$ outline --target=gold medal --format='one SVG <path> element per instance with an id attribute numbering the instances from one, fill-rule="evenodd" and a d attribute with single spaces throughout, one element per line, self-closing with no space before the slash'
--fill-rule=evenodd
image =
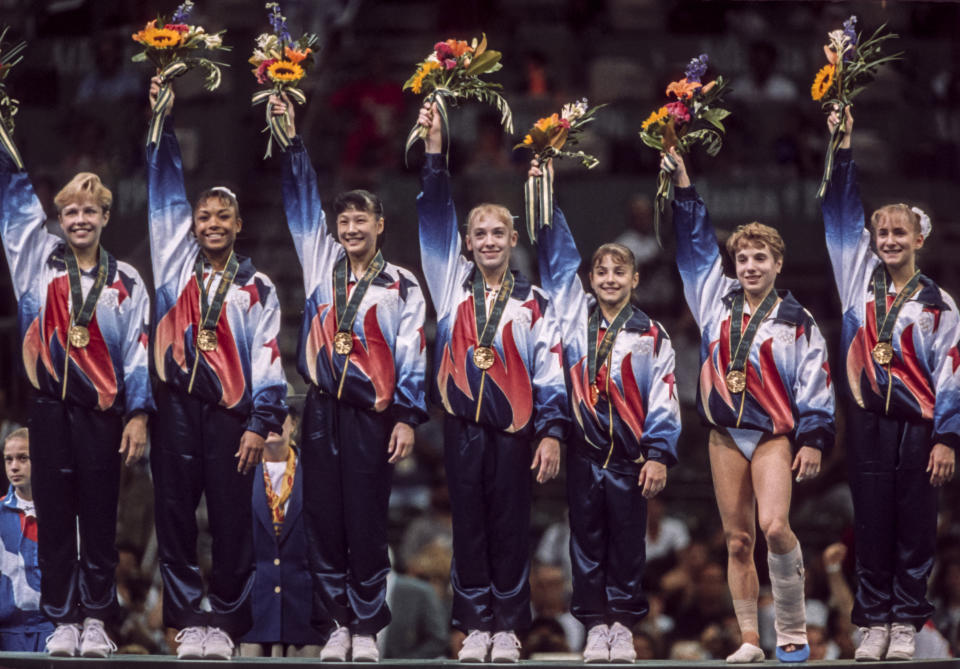
<path id="1" fill-rule="evenodd" d="M 493 349 L 490 347 L 480 346 L 474 349 L 473 360 L 476 367 L 482 370 L 486 370 L 493 366 L 495 359 L 495 355 Z"/>
<path id="2" fill-rule="evenodd" d="M 876 344 L 872 351 L 872 356 L 877 363 L 881 365 L 886 365 L 890 364 L 894 356 L 894 351 L 890 342 L 882 341 Z"/>
<path id="3" fill-rule="evenodd" d="M 88 328 L 81 325 L 74 325 L 69 328 L 68 334 L 70 345 L 76 348 L 84 348 L 89 344 L 90 336 Z"/>
<path id="4" fill-rule="evenodd" d="M 732 370 L 727 373 L 725 378 L 728 390 L 734 393 L 740 393 L 744 391 L 746 387 L 746 375 L 743 371 L 737 370 Z"/>
<path id="5" fill-rule="evenodd" d="M 197 338 L 197 347 L 204 352 L 209 352 L 216 351 L 218 345 L 216 331 L 211 329 L 200 329 Z"/>
<path id="6" fill-rule="evenodd" d="M 334 349 L 337 354 L 342 355 L 348 355 L 351 353 L 353 346 L 353 338 L 351 332 L 338 331 L 334 337 Z"/>
<path id="7" fill-rule="evenodd" d="M 591 384 L 590 389 L 591 403 L 596 405 L 599 399 L 599 387 L 595 384 Z"/>

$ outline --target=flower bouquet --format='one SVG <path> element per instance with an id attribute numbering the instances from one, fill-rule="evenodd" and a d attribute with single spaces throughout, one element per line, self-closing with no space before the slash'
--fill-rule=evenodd
<path id="1" fill-rule="evenodd" d="M 172 80 L 195 68 L 203 69 L 206 74 L 204 85 L 207 90 L 215 90 L 221 82 L 220 66 L 227 67 L 226 63 L 216 62 L 201 54 L 207 51 L 231 49 L 222 42 L 223 31 L 213 34 L 207 33 L 203 27 L 186 23 L 194 6 L 192 0 L 185 0 L 176 10 L 168 21 L 160 17 L 147 23 L 144 29 L 131 36 L 133 40 L 145 48 L 132 57 L 133 62 L 145 62 L 149 60 L 157 69 L 158 74 L 163 82 L 151 118 L 147 139 L 147 146 L 156 145 L 161 134 L 163 118 L 172 95 L 170 84 Z"/>
<path id="2" fill-rule="evenodd" d="M 550 158 L 573 158 L 581 160 L 584 166 L 591 169 L 600 163 L 596 158 L 582 151 L 566 151 L 563 147 L 577 144 L 579 135 L 585 126 L 594 121 L 596 112 L 606 105 L 601 105 L 590 108 L 587 99 L 583 97 L 581 101 L 564 105 L 560 112 L 538 120 L 515 149 L 523 148 L 533 151 L 536 159 L 542 165 Z M 553 195 L 552 172 L 545 171 L 543 176 L 528 178 L 525 187 L 525 204 L 527 223 L 527 229 L 531 242 L 536 242 L 536 232 L 540 227 L 552 225 Z"/>
<path id="3" fill-rule="evenodd" d="M 15 126 L 14 117 L 18 110 L 19 102 L 8 95 L 4 81 L 12 68 L 23 59 L 22 52 L 26 46 L 25 42 L 16 43 L 4 51 L 3 42 L 9 27 L 4 27 L 0 33 L 0 144 L 10 156 L 17 168 L 22 170 L 24 166 L 21 158 L 12 138 L 12 134 Z"/>
<path id="4" fill-rule="evenodd" d="M 818 199 L 823 197 L 832 174 L 835 155 L 843 136 L 845 110 L 876 76 L 880 66 L 901 58 L 902 52 L 886 56 L 881 53 L 883 44 L 887 39 L 897 38 L 896 34 L 884 33 L 885 24 L 879 27 L 868 40 L 861 41 L 862 36 L 856 32 L 856 15 L 842 23 L 842 30 L 834 30 L 827 34 L 831 44 L 822 46 L 828 62 L 819 70 L 811 87 L 811 96 L 814 101 L 821 101 L 823 109 L 829 113 L 836 110 L 841 120 L 831 133 L 825 161 L 824 173 L 817 194 Z"/>
<path id="5" fill-rule="evenodd" d="M 435 44 L 434 49 L 425 60 L 418 64 L 416 72 L 404 83 L 403 90 L 409 89 L 416 94 L 426 93 L 425 102 L 436 103 L 441 118 L 444 156 L 448 156 L 449 146 L 448 104 L 455 104 L 457 99 L 473 99 L 494 105 L 501 114 L 501 125 L 509 133 L 513 132 L 512 113 L 506 101 L 498 91 L 502 85 L 482 80 L 480 76 L 496 72 L 502 68 L 500 52 L 487 49 L 487 40 L 484 34 L 479 42 L 474 38 L 471 43 L 451 39 Z M 417 123 L 408 134 L 405 149 L 405 156 L 416 142 L 426 138 L 427 129 Z"/>
<path id="6" fill-rule="evenodd" d="M 269 19 L 274 32 L 260 34 L 256 39 L 256 48 L 248 62 L 254 66 L 253 73 L 259 84 L 267 84 L 271 87 L 259 91 L 252 96 L 252 105 L 266 104 L 271 95 L 281 96 L 285 94 L 298 104 L 307 102 L 304 93 L 297 86 L 313 63 L 313 48 L 320 39 L 316 34 L 306 33 L 296 40 L 292 39 L 286 24 L 286 18 L 281 14 L 278 2 L 269 2 L 264 6 L 270 13 Z M 273 141 L 277 143 L 281 151 L 285 151 L 291 140 L 286 131 L 286 115 L 282 118 L 273 115 L 267 103 L 266 112 L 267 125 L 263 132 L 270 132 L 264 158 L 271 157 Z"/>
<path id="7" fill-rule="evenodd" d="M 687 154 L 695 144 L 702 144 L 708 155 L 716 156 L 722 146 L 722 134 L 725 130 L 722 121 L 731 113 L 720 106 L 726 83 L 721 75 L 705 85 L 701 81 L 708 67 L 708 55 L 702 54 L 690 61 L 681 80 L 670 83 L 665 94 L 676 99 L 652 112 L 642 125 L 640 137 L 645 144 L 661 152 L 666 152 L 675 147 L 680 154 Z M 654 230 L 659 245 L 660 242 L 660 218 L 672 194 L 672 181 L 669 173 L 660 170 L 654 208 Z"/>

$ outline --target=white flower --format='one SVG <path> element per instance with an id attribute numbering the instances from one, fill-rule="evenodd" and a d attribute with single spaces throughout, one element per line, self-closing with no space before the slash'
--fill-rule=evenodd
<path id="1" fill-rule="evenodd" d="M 220 48 L 222 45 L 222 37 L 219 35 L 206 35 L 204 38 L 206 48 L 211 49 Z"/>
<path id="2" fill-rule="evenodd" d="M 828 33 L 828 37 L 830 41 L 831 46 L 838 55 L 838 57 L 842 57 L 846 52 L 852 48 L 849 36 L 845 34 L 842 30 L 835 30 Z"/>
<path id="3" fill-rule="evenodd" d="M 278 42 L 278 38 L 273 33 L 261 33 L 256 39 L 256 47 L 264 52 L 276 49 Z"/>
<path id="4" fill-rule="evenodd" d="M 435 51 L 433 51 L 425 58 L 425 62 L 439 62 L 439 60 L 437 56 Z"/>
<path id="5" fill-rule="evenodd" d="M 564 105 L 561 111 L 561 118 L 571 122 L 575 121 L 581 117 L 586 113 L 588 106 L 587 98 L 583 98 L 579 102 L 571 103 Z"/>

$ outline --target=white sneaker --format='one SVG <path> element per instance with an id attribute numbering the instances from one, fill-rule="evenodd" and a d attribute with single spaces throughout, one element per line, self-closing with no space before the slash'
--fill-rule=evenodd
<path id="1" fill-rule="evenodd" d="M 916 631 L 913 625 L 901 623 L 892 623 L 890 627 L 889 645 L 886 652 L 885 659 L 890 660 L 909 660 L 913 659 L 916 647 Z"/>
<path id="2" fill-rule="evenodd" d="M 234 648 L 234 643 L 229 635 L 223 629 L 216 627 L 207 627 L 206 631 L 206 635 L 203 641 L 203 659 L 228 660 L 233 656 Z"/>
<path id="3" fill-rule="evenodd" d="M 860 628 L 861 639 L 860 643 L 855 652 L 855 661 L 879 661 L 883 658 L 888 646 L 890 633 L 888 625 L 875 625 L 873 626 Z"/>
<path id="4" fill-rule="evenodd" d="M 491 640 L 491 636 L 488 632 L 477 630 L 472 630 L 464 640 L 458 655 L 459 662 L 485 662 L 490 648 Z"/>
<path id="5" fill-rule="evenodd" d="M 206 628 L 202 626 L 191 626 L 182 629 L 176 636 L 174 640 L 178 643 L 177 652 L 178 659 L 203 659 L 203 647 L 207 632 Z"/>
<path id="6" fill-rule="evenodd" d="M 619 622 L 616 622 L 610 626 L 608 638 L 610 651 L 610 662 L 626 662 L 633 663 L 636 659 L 636 653 L 633 642 L 633 634 L 628 628 Z"/>
<path id="7" fill-rule="evenodd" d="M 516 634 L 512 631 L 502 631 L 494 634 L 492 638 L 490 658 L 491 662 L 515 663 L 519 661 L 521 644 Z"/>
<path id="8" fill-rule="evenodd" d="M 586 663 L 604 663 L 608 662 L 610 657 L 608 636 L 609 630 L 607 624 L 599 624 L 591 627 L 588 633 L 583 653 L 583 661 Z"/>
<path id="9" fill-rule="evenodd" d="M 765 655 L 761 647 L 745 642 L 735 652 L 727 656 L 726 663 L 734 664 L 763 662 L 765 659 Z"/>
<path id="10" fill-rule="evenodd" d="M 355 662 L 379 662 L 380 657 L 379 650 L 374 637 L 370 635 L 362 635 L 356 634 L 352 636 L 352 660 Z"/>
<path id="11" fill-rule="evenodd" d="M 342 626 L 338 626 L 330 636 L 326 644 L 321 651 L 320 656 L 320 662 L 347 662 L 350 654 L 351 646 L 351 636 L 349 628 Z"/>
<path id="12" fill-rule="evenodd" d="M 79 651 L 81 632 L 81 627 L 76 624 L 70 624 L 62 623 L 57 625 L 54 631 L 46 640 L 46 651 L 50 656 L 71 657 L 76 656 Z"/>
<path id="13" fill-rule="evenodd" d="M 110 639 L 105 630 L 103 621 L 89 617 L 84 620 L 83 629 L 81 635 L 79 649 L 81 656 L 89 658 L 104 658 L 108 657 L 117 650 L 116 644 Z"/>

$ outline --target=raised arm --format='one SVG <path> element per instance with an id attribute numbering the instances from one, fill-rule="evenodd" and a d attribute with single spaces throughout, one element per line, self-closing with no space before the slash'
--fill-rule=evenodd
<path id="1" fill-rule="evenodd" d="M 689 178 L 682 157 L 672 148 L 669 158 L 675 166 L 673 173 L 675 188 L 675 198 L 673 202 L 673 221 L 677 247 L 677 262 L 684 288 L 685 297 L 698 325 L 702 329 L 720 304 L 720 299 L 735 286 L 736 280 L 724 276 L 720 254 L 715 233 L 706 207 Z M 664 156 L 664 164 L 668 164 L 668 157 Z"/>
<path id="2" fill-rule="evenodd" d="M 162 134 L 156 150 L 147 150 L 148 168 L 148 212 L 151 255 L 155 286 L 159 298 L 162 290 L 172 281 L 176 281 L 185 262 L 192 259 L 199 247 L 192 234 L 192 209 L 186 194 L 180 150 L 173 126 L 172 116 L 168 114 L 164 121 Z M 151 104 L 155 104 L 160 80 L 154 76 L 150 87 Z M 172 95 L 167 112 L 173 109 Z"/>
<path id="3" fill-rule="evenodd" d="M 553 225 L 540 229 L 537 247 L 538 264 L 542 287 L 554 304 L 564 305 L 563 309 L 557 310 L 557 316 L 562 340 L 567 341 L 571 339 L 577 327 L 582 327 L 582 320 L 585 316 L 587 296 L 577 272 L 581 261 L 572 233 L 559 206 L 555 202 L 553 214 Z M 530 176 L 540 176 L 541 168 L 534 159 L 531 163 Z M 553 167 L 549 161 L 544 169 L 552 171 Z"/>
<path id="4" fill-rule="evenodd" d="M 867 272 L 872 270 L 878 260 L 870 247 L 870 232 L 865 226 L 865 216 L 859 190 L 856 165 L 853 161 L 851 148 L 852 138 L 853 118 L 848 107 L 846 111 L 844 138 L 837 153 L 831 178 L 821 206 L 825 229 L 826 243 L 835 279 L 840 295 L 843 312 L 847 311 L 855 302 L 860 293 Z M 828 116 L 828 125 L 831 131 L 839 121 L 838 113 L 834 112 Z"/>
<path id="5" fill-rule="evenodd" d="M 342 246 L 329 233 L 317 186 L 317 177 L 301 137 L 296 134 L 295 116 L 293 106 L 289 101 L 272 96 L 270 102 L 272 113 L 277 116 L 287 114 L 287 135 L 293 138 L 283 158 L 282 179 L 283 200 L 288 225 L 303 272 L 304 287 L 306 296 L 312 295 L 321 281 L 329 281 L 336 261 L 342 252 Z"/>
<path id="6" fill-rule="evenodd" d="M 40 270 L 45 259 L 59 240 L 44 230 L 45 214 L 26 172 L 18 170 L 6 151 L 0 150 L 0 234 L 12 279 L 17 301 L 29 290 L 31 282 Z"/>
<path id="7" fill-rule="evenodd" d="M 457 218 L 451 192 L 450 175 L 441 153 L 440 126 L 439 114 L 435 105 L 421 107 L 419 122 L 430 129 L 425 142 L 426 148 L 425 164 L 422 170 L 422 190 L 417 200 L 422 266 L 429 291 L 438 314 L 448 313 L 453 307 L 458 281 L 468 262 L 461 254 L 461 240 L 457 225 Z"/>

